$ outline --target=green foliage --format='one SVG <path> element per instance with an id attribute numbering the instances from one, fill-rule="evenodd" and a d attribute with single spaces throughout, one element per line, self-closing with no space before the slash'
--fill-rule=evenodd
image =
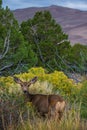
<path id="1" fill-rule="evenodd" d="M 2 6 L 2 0 L 0 0 L 0 10 Z"/>
<path id="2" fill-rule="evenodd" d="M 82 86 L 80 92 L 79 97 L 80 95 L 81 107 L 81 115 L 83 118 L 87 118 L 87 81 L 85 81 Z"/>
<path id="3" fill-rule="evenodd" d="M 75 73 L 73 72 L 81 73 L 85 73 L 87 69 L 87 46 L 85 46 L 78 44 L 71 46 L 69 41 L 68 40 L 68 35 L 65 34 L 62 30 L 61 26 L 55 22 L 55 21 L 52 17 L 49 11 L 37 12 L 32 19 L 30 19 L 27 21 L 22 23 L 20 28 L 19 26 L 13 15 L 11 11 L 10 11 L 7 6 L 6 9 L 0 8 L 0 71 L 0 75 L 11 75 L 15 73 L 25 72 L 26 71 L 30 68 L 34 66 L 41 66 L 45 68 L 50 72 L 53 72 L 54 70 L 58 70 L 62 71 L 67 74 L 70 72 Z M 7 47 L 7 43 L 5 43 L 6 38 L 9 38 L 6 40 L 9 40 L 9 44 Z M 3 57 L 3 53 L 6 55 L 2 58 L 1 57 L 2 55 Z M 6 50 L 8 46 L 8 50 L 6 52 Z"/>
<path id="4" fill-rule="evenodd" d="M 25 39 L 26 40 L 27 40 L 29 44 L 31 44 L 33 51 L 37 54 L 38 58 L 38 62 L 37 64 L 38 66 L 42 66 L 46 68 L 51 71 L 56 70 L 54 69 L 58 70 L 60 69 L 59 66 L 59 58 L 56 56 L 56 51 L 58 52 L 57 54 L 60 55 L 65 55 L 65 53 L 71 46 L 70 47 L 70 42 L 67 41 L 68 37 L 62 30 L 61 26 L 55 22 L 55 21 L 52 17 L 49 11 L 46 11 L 42 12 L 37 12 L 32 19 L 30 19 L 27 21 L 22 23 L 21 26 L 21 31 Z M 60 43 L 59 45 L 56 43 L 59 43 L 62 42 L 60 46 Z"/>
<path id="5" fill-rule="evenodd" d="M 79 73 L 83 73 L 86 72 L 87 68 L 87 46 L 79 44 L 75 44 L 69 51 L 67 58 L 67 60 L 73 70 Z"/>
<path id="6" fill-rule="evenodd" d="M 3 75 L 10 75 L 14 73 L 17 73 L 26 71 L 31 67 L 35 65 L 37 61 L 37 57 L 35 53 L 33 51 L 31 47 L 32 46 L 28 44 L 24 39 L 23 35 L 21 34 L 19 26 L 12 13 L 8 8 L 7 6 L 6 9 L 0 9 L 1 10 L 0 13 L 0 57 L 1 55 L 0 60 L 0 74 Z"/>
<path id="7" fill-rule="evenodd" d="M 62 30 L 60 25 L 56 23 L 54 19 L 52 17 L 50 13 L 51 12 L 45 11 L 43 12 L 37 12 L 33 18 L 27 21 L 22 23 L 21 25 L 21 29 L 22 33 L 24 36 L 25 40 L 26 40 L 31 44 L 33 49 L 35 53 L 37 53 L 38 58 L 38 62 L 37 65 L 40 66 L 47 68 L 49 71 L 60 70 L 66 72 L 64 73 L 72 72 L 85 73 L 87 69 L 87 46 L 82 45 L 78 44 L 76 44 L 73 46 L 70 45 L 70 42 L 67 41 L 68 37 Z M 64 42 L 61 41 L 65 40 L 64 41 Z M 57 44 L 60 43 L 62 44 Z"/>

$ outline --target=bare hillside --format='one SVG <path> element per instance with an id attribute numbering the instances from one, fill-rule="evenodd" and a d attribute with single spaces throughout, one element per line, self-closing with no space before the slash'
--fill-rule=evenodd
<path id="1" fill-rule="evenodd" d="M 13 12 L 15 16 L 15 17 L 19 22 L 20 24 L 23 21 L 25 21 L 34 16 L 35 12 L 40 11 L 49 10 L 51 13 L 53 17 L 56 21 L 58 23 L 62 26 L 64 32 L 66 32 L 69 36 L 69 38 L 72 44 L 79 43 L 86 45 L 87 45 L 87 11 L 82 11 L 74 9 L 70 9 L 70 8 L 63 7 L 52 5 L 53 6 L 45 7 L 33 7 L 22 9 L 18 9 L 13 11 Z"/>

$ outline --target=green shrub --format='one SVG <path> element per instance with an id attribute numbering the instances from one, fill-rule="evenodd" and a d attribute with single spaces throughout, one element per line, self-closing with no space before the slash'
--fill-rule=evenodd
<path id="1" fill-rule="evenodd" d="M 85 81 L 82 86 L 80 91 L 80 95 L 81 107 L 81 117 L 86 118 L 87 118 L 87 81 Z"/>

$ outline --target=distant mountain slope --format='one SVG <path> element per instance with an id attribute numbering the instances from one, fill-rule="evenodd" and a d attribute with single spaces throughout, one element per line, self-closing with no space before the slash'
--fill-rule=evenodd
<path id="1" fill-rule="evenodd" d="M 70 9 L 70 8 L 63 7 L 52 5 L 53 6 L 45 7 L 33 7 L 22 9 L 18 9 L 13 11 L 13 12 L 15 16 L 15 17 L 19 22 L 20 24 L 23 21 L 25 21 L 34 16 L 35 12 L 40 11 L 49 10 L 51 13 L 53 17 L 56 21 L 58 23 L 61 25 L 65 33 L 66 32 L 69 36 L 69 38 L 72 44 L 76 43 L 80 43 L 86 45 L 87 45 L 87 11 L 82 11 L 74 9 Z"/>

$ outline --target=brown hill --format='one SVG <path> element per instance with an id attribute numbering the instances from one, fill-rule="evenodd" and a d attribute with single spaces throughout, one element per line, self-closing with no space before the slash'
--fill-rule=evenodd
<path id="1" fill-rule="evenodd" d="M 69 36 L 69 38 L 72 44 L 79 43 L 86 45 L 87 45 L 87 11 L 82 11 L 74 9 L 63 7 L 52 5 L 53 6 L 45 7 L 33 7 L 22 9 L 18 9 L 13 11 L 13 12 L 15 16 L 15 17 L 19 22 L 20 24 L 23 21 L 25 21 L 34 16 L 35 12 L 40 11 L 49 10 L 51 13 L 53 17 L 56 21 L 58 23 L 62 26 L 64 32 L 66 32 Z"/>

